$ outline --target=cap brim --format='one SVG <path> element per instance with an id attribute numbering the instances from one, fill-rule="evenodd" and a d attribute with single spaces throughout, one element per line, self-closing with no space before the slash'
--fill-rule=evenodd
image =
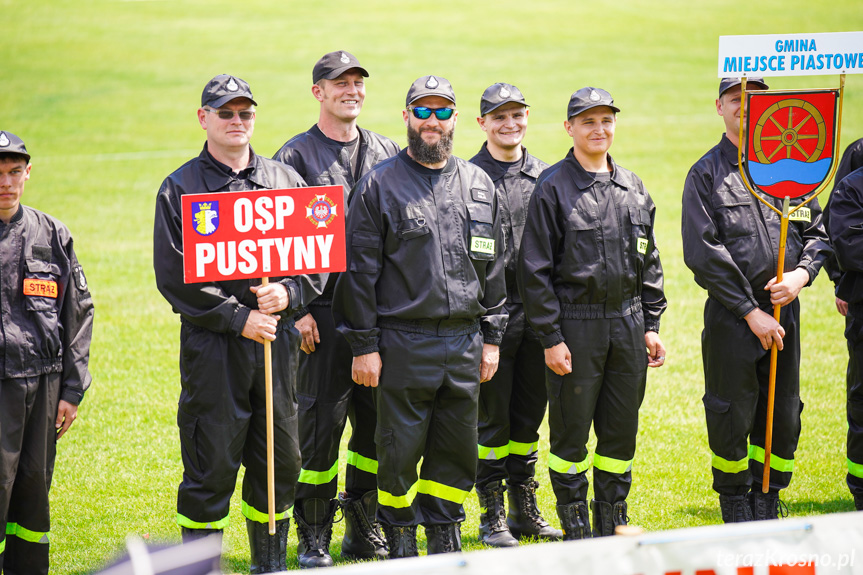
<path id="1" fill-rule="evenodd" d="M 427 97 L 441 97 L 449 101 L 454 105 L 456 105 L 455 100 L 448 94 L 441 92 L 428 92 L 418 95 L 406 103 L 408 106 L 421 99 Z"/>
<path id="2" fill-rule="evenodd" d="M 530 107 L 526 102 L 515 100 L 508 100 L 497 104 L 485 110 L 486 111 L 481 110 L 481 116 L 483 116 L 494 111 L 504 105 L 510 103 L 516 103 L 521 105 L 525 107 Z"/>
<path id="3" fill-rule="evenodd" d="M 602 103 L 597 103 L 595 104 L 589 105 L 582 108 L 569 114 L 567 120 L 572 119 L 571 118 L 591 109 L 603 106 L 608 107 L 616 113 L 620 113 L 620 109 L 614 105 Z"/>
<path id="4" fill-rule="evenodd" d="M 258 105 L 256 101 L 248 96 L 244 95 L 226 95 L 210 102 L 204 104 L 214 108 L 219 108 L 225 104 L 235 99 L 241 98 L 245 98 L 251 101 L 253 105 Z"/>
<path id="5" fill-rule="evenodd" d="M 367 70 L 360 66 L 352 65 L 348 65 L 343 67 L 337 68 L 331 71 L 326 75 L 320 77 L 319 79 L 323 79 L 332 80 L 340 76 L 347 71 L 354 69 L 358 70 L 363 77 L 369 77 L 369 74 Z"/>

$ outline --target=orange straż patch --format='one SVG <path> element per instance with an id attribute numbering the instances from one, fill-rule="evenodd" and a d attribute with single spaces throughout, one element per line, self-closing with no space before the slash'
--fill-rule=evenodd
<path id="1" fill-rule="evenodd" d="M 50 280 L 37 279 L 29 278 L 25 278 L 23 286 L 25 296 L 34 296 L 54 298 L 58 298 L 58 291 L 57 282 Z"/>

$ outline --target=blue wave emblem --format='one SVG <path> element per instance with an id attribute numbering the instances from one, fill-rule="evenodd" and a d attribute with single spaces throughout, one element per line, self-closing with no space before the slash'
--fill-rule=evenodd
<path id="1" fill-rule="evenodd" d="M 760 186 L 768 186 L 782 182 L 789 181 L 801 184 L 820 184 L 826 177 L 831 166 L 832 158 L 828 157 L 811 163 L 792 159 L 785 159 L 769 164 L 763 164 L 755 162 L 749 162 L 748 169 L 754 183 Z"/>

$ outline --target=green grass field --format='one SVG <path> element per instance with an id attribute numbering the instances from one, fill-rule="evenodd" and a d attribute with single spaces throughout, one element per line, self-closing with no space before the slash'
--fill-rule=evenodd
<path id="1" fill-rule="evenodd" d="M 155 288 L 150 257 L 154 196 L 163 178 L 199 151 L 205 137 L 194 118 L 203 86 L 213 75 L 228 72 L 248 80 L 259 102 L 254 149 L 269 157 L 291 136 L 310 127 L 317 119 L 317 103 L 310 94 L 312 64 L 325 52 L 341 48 L 353 52 L 371 73 L 361 125 L 405 142 L 401 113 L 407 88 L 414 79 L 429 72 L 447 77 L 455 87 L 462 119 L 456 131 L 456 155 L 470 158 L 483 140 L 474 120 L 481 91 L 494 81 L 518 84 L 532 106 L 526 145 L 532 153 L 553 164 L 571 145 L 561 125 L 570 92 L 587 84 L 607 88 L 621 107 L 613 156 L 642 177 L 658 206 L 658 239 L 662 253 L 669 304 L 661 332 L 669 352 L 667 366 L 650 374 L 630 499 L 630 520 L 650 531 L 719 523 L 718 503 L 710 487 L 709 455 L 703 418 L 700 347 L 701 311 L 705 296 L 683 264 L 679 229 L 681 189 L 688 167 L 719 139 L 723 126 L 715 112 L 717 44 L 720 35 L 863 30 L 863 12 L 855 0 L 818 3 L 806 0 L 706 3 L 679 0 L 598 2 L 441 2 L 418 5 L 376 0 L 353 4 L 330 2 L 248 2 L 63 0 L 46 1 L 0 0 L 3 16 L 0 128 L 23 136 L 34 159 L 24 202 L 57 216 L 71 228 L 98 308 L 90 363 L 94 381 L 71 432 L 61 442 L 52 495 L 52 563 L 55 574 L 91 573 L 120 551 L 129 532 L 163 543 L 179 542 L 174 508 L 181 469 L 175 416 L 179 385 L 177 361 L 179 322 Z M 794 516 L 852 510 L 845 482 L 844 340 L 829 281 L 823 275 L 803 295 L 803 428 L 794 481 L 783 496 Z M 863 136 L 863 76 L 848 76 L 842 144 Z M 236 495 L 227 537 L 226 570 L 249 570 L 245 529 Z M 833 87 L 838 76 L 774 79 L 773 87 Z M 540 466 L 541 501 L 546 517 L 557 523 L 545 465 L 546 441 Z M 476 548 L 477 504 L 471 496 L 464 531 L 466 548 Z"/>

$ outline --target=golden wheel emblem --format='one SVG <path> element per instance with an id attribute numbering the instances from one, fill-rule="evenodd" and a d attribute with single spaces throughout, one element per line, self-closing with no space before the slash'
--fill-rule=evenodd
<path id="1" fill-rule="evenodd" d="M 801 99 L 788 99 L 774 103 L 761 114 L 753 133 L 753 146 L 758 162 L 765 164 L 772 163 L 777 155 L 784 150 L 784 159 L 792 158 L 792 150 L 796 150 L 809 163 L 817 161 L 823 152 L 826 140 L 826 125 L 822 115 L 814 105 Z M 780 133 L 774 135 L 762 135 L 764 127 L 774 125 Z M 809 140 L 817 140 L 813 149 Z M 795 125 L 795 118 L 799 120 Z M 787 114 L 783 111 L 787 108 Z"/>

